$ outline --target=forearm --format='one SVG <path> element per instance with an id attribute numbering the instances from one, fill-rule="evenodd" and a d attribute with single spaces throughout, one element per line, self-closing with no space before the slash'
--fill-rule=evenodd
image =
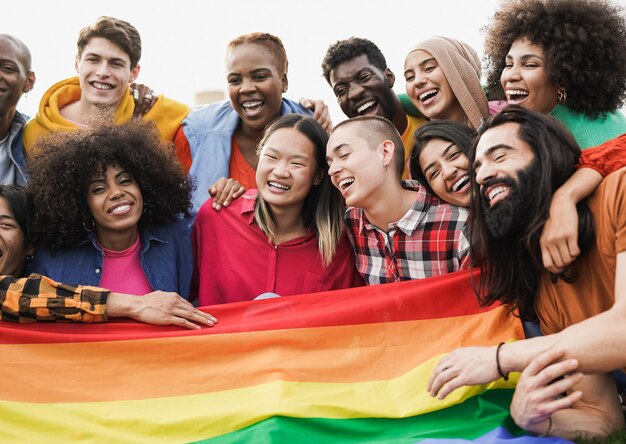
<path id="1" fill-rule="evenodd" d="M 585 373 L 607 372 L 626 367 L 626 356 L 623 345 L 623 339 L 626 335 L 626 252 L 622 252 L 617 255 L 615 279 L 615 303 L 611 309 L 576 324 L 570 326 L 557 334 L 534 338 L 516 343 L 507 344 L 501 348 L 500 361 L 504 371 L 522 371 L 533 357 L 552 348 L 563 350 L 567 358 L 573 358 L 579 360 L 579 370 Z"/>
<path id="2" fill-rule="evenodd" d="M 36 274 L 33 274 L 26 278 L 15 279 L 11 276 L 0 276 L 0 300 L 1 306 L 0 319 L 19 322 L 50 321 L 65 320 L 83 322 L 101 322 L 106 321 L 105 309 L 108 295 L 108 290 L 95 287 L 66 285 Z"/>
<path id="3" fill-rule="evenodd" d="M 585 376 L 582 381 L 572 389 L 582 391 L 582 398 L 569 408 L 558 411 L 551 415 L 552 427 L 549 434 L 553 436 L 559 436 L 569 439 L 605 436 L 624 427 L 624 417 L 618 399 L 614 380 L 612 374 L 604 374 L 600 375 Z M 543 433 L 547 430 L 547 425 L 542 429 L 534 432 Z"/>
<path id="4" fill-rule="evenodd" d="M 626 332 L 626 312 L 620 307 L 615 306 L 611 309 L 577 324 L 571 326 L 557 334 L 534 338 L 507 344 L 500 349 L 500 362 L 504 372 L 522 371 L 535 356 L 551 349 L 559 349 L 564 351 L 566 358 L 573 358 L 579 360 L 579 370 L 585 373 L 607 372 L 620 368 L 626 367 L 626 354 L 623 350 L 623 339 Z"/>
<path id="5" fill-rule="evenodd" d="M 552 428 L 549 435 L 554 436 L 559 436 L 568 439 L 600 437 L 605 436 L 623 427 L 623 415 L 621 426 L 619 423 L 619 417 L 615 415 L 611 415 L 610 417 L 604 416 L 603 412 L 599 411 L 580 410 L 575 407 L 563 410 L 552 415 Z"/>
<path id="6" fill-rule="evenodd" d="M 568 199 L 576 203 L 589 196 L 598 186 L 602 181 L 602 175 L 598 172 L 590 168 L 581 168 L 574 173 L 554 194 L 553 199 Z"/>

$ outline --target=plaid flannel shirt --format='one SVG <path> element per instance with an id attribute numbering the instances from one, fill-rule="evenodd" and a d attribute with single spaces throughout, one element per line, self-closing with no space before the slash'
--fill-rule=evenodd
<path id="1" fill-rule="evenodd" d="M 30 277 L 17 279 L 12 276 L 0 276 L 0 319 L 5 321 L 24 322 L 66 320 L 84 322 L 103 322 L 107 320 L 105 311 L 109 291 L 101 288 L 88 286 L 72 286 L 58 283 L 46 277 L 31 273 Z"/>
<path id="2" fill-rule="evenodd" d="M 416 181 L 403 181 L 403 187 L 416 192 L 416 199 L 413 205 L 400 220 L 389 225 L 387 232 L 371 224 L 367 219 L 362 209 L 351 207 L 346 208 L 345 220 L 350 240 L 355 252 L 358 271 L 368 284 L 379 284 L 431 277 L 469 268 L 469 244 L 465 231 L 468 213 L 466 209 L 448 204 L 424 191 Z"/>

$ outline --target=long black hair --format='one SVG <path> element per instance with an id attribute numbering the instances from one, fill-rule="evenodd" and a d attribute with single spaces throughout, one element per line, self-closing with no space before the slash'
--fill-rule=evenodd
<path id="1" fill-rule="evenodd" d="M 551 117 L 516 106 L 511 105 L 482 125 L 479 131 L 479 137 L 469 153 L 470 166 L 475 160 L 477 146 L 481 136 L 488 130 L 507 123 L 519 123 L 518 136 L 531 146 L 539 169 L 536 183 L 521 183 L 522 187 L 533 186 L 533 204 L 526 209 L 524 226 L 499 238 L 492 235 L 487 224 L 485 213 L 481 207 L 479 195 L 480 187 L 476 182 L 475 171 L 470 167 L 473 199 L 470 221 L 470 235 L 472 263 L 481 265 L 481 276 L 476 291 L 479 301 L 488 304 L 499 301 L 518 308 L 522 317 L 531 320 L 536 319 L 535 308 L 536 295 L 541 275 L 545 272 L 542 261 L 539 239 L 548 216 L 553 193 L 573 174 L 580 155 L 580 149 L 574 139 L 561 123 Z M 579 221 L 579 244 L 582 256 L 588 252 L 594 241 L 593 220 L 585 200 L 577 205 Z M 560 277 L 571 283 L 576 277 L 566 271 Z"/>
<path id="2" fill-rule="evenodd" d="M 412 179 L 417 180 L 432 194 L 436 194 L 431 188 L 419 163 L 419 156 L 427 144 L 434 139 L 439 139 L 453 143 L 467 156 L 477 136 L 477 132 L 472 128 L 461 122 L 448 120 L 432 120 L 423 125 L 415 131 L 409 161 L 409 168 Z"/>

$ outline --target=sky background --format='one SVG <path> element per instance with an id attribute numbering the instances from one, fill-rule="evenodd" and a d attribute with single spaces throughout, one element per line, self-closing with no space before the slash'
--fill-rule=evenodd
<path id="1" fill-rule="evenodd" d="M 296 100 L 302 97 L 323 99 L 329 106 L 334 124 L 345 118 L 321 72 L 321 61 L 329 45 L 337 41 L 353 36 L 368 38 L 380 47 L 390 68 L 396 75 L 395 91 L 404 92 L 403 62 L 410 49 L 423 39 L 436 35 L 453 37 L 468 43 L 482 56 L 484 35 L 481 28 L 488 23 L 498 5 L 498 0 L 465 1 L 461 0 L 390 0 L 386 1 L 356 0 L 239 0 L 235 1 L 189 0 L 169 1 L 155 0 L 151 2 L 110 0 L 103 2 L 88 0 L 37 0 L 19 5 L 8 3 L 0 16 L 0 32 L 15 35 L 24 41 L 32 52 L 37 81 L 34 90 L 21 100 L 17 110 L 33 116 L 36 112 L 42 95 L 53 83 L 76 74 L 74 67 L 78 32 L 83 27 L 94 22 L 100 15 L 110 15 L 129 21 L 141 33 L 143 49 L 138 82 L 145 83 L 158 92 L 189 105 L 195 105 L 195 93 L 205 90 L 226 91 L 224 55 L 227 42 L 241 34 L 258 31 L 274 33 L 283 40 L 289 60 L 289 89 L 285 96 Z M 626 0 L 617 1 L 626 8 Z"/>

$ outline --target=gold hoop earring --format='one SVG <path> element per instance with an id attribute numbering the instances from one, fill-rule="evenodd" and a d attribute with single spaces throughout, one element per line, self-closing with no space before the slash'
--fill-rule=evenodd
<path id="1" fill-rule="evenodd" d="M 559 103 L 564 104 L 566 103 L 567 99 L 567 93 L 565 89 L 560 87 L 557 93 L 557 99 Z"/>
<path id="2" fill-rule="evenodd" d="M 91 224 L 92 225 L 88 227 L 86 222 L 84 221 L 82 222 L 83 228 L 84 228 L 86 232 L 90 232 L 94 230 L 95 228 L 95 221 L 92 219 L 90 219 Z"/>

